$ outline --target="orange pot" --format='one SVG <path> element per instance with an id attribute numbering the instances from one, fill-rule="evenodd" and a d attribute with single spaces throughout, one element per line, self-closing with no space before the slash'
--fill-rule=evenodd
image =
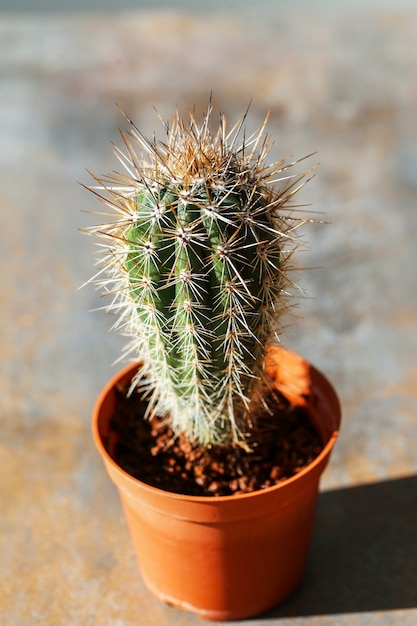
<path id="1" fill-rule="evenodd" d="M 93 435 L 108 472 L 118 489 L 144 582 L 161 601 L 195 612 L 207 620 L 229 620 L 246 618 L 267 610 L 286 598 L 295 589 L 303 574 L 308 552 L 320 477 L 327 463 L 338 433 L 341 415 L 339 402 L 333 387 L 321 373 L 300 357 L 282 348 L 273 346 L 267 350 L 267 368 L 276 385 L 293 403 L 306 406 L 325 444 L 321 453 L 309 466 L 290 479 L 260 491 L 238 495 L 218 497 L 198 497 L 171 493 L 149 486 L 130 476 L 115 463 L 104 445 L 109 433 L 109 422 L 115 406 L 114 386 L 120 379 L 130 377 L 138 365 L 129 365 L 111 380 L 99 396 L 93 414 Z"/>

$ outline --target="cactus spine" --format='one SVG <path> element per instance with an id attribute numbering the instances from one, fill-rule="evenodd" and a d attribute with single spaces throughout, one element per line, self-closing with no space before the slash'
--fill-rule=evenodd
<path id="1" fill-rule="evenodd" d="M 272 165 L 264 164 L 270 145 L 264 125 L 249 138 L 240 140 L 245 116 L 227 133 L 225 116 L 221 116 L 217 134 L 209 132 L 211 105 L 200 126 L 191 114 L 187 124 L 177 111 L 172 125 L 166 125 L 166 142 L 146 139 L 131 122 L 131 131 L 123 134 L 124 150 L 116 148 L 116 154 L 127 172 L 96 179 L 100 187 L 92 188 L 112 210 L 112 220 L 88 230 L 104 240 L 100 269 L 93 280 L 113 297 L 108 310 L 118 314 L 115 328 L 132 339 L 125 351 L 144 363 L 133 385 L 139 384 L 149 401 L 149 408 L 168 418 L 175 433 L 185 435 L 191 442 L 206 445 L 213 443 L 243 442 L 250 426 L 249 409 L 254 385 L 261 380 L 265 344 L 277 334 L 277 321 L 284 310 L 292 284 L 286 272 L 296 241 L 296 230 L 306 221 L 295 216 L 290 200 L 306 181 L 306 173 L 291 175 L 286 171 L 297 163 L 284 160 Z"/>

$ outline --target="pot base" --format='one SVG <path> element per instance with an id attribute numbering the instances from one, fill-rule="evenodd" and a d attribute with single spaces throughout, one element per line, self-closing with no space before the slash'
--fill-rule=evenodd
<path id="1" fill-rule="evenodd" d="M 293 588 L 283 595 L 276 598 L 276 600 L 263 606 L 257 606 L 244 610 L 242 608 L 232 609 L 215 609 L 213 610 L 201 608 L 179 599 L 175 598 L 163 593 L 147 579 L 142 570 L 141 574 L 144 585 L 153 596 L 160 602 L 173 608 L 193 613 L 205 621 L 230 621 L 246 619 L 262 614 L 272 609 L 286 600 L 296 591 L 302 580 L 303 573 L 302 571 L 298 581 L 294 584 Z"/>

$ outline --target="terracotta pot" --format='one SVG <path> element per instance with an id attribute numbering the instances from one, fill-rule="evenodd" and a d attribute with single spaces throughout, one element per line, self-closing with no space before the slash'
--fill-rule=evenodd
<path id="1" fill-rule="evenodd" d="M 106 449 L 110 421 L 115 405 L 114 384 L 122 378 L 131 377 L 138 365 L 129 366 L 113 378 L 101 393 L 93 412 L 93 432 L 95 441 L 111 478 L 117 486 L 145 584 L 161 601 L 195 612 L 205 619 L 230 620 L 249 617 L 267 610 L 286 598 L 295 589 L 303 574 L 308 552 L 320 477 L 327 463 L 338 433 L 341 415 L 338 399 L 332 386 L 321 373 L 300 357 L 282 348 L 270 347 L 267 356 L 267 367 L 277 386 L 294 403 L 307 406 L 312 419 L 323 439 L 324 447 L 320 455 L 306 468 L 293 477 L 274 486 L 252 493 L 214 498 L 180 495 L 149 486 L 130 476 L 115 463 Z"/>

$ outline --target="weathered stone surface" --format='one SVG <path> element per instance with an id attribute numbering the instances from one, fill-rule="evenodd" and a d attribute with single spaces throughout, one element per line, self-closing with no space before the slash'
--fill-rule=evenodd
<path id="1" fill-rule="evenodd" d="M 250 127 L 258 126 L 270 108 L 269 130 L 276 142 L 271 157 L 302 156 L 317 149 L 321 166 L 302 197 L 333 224 L 306 228 L 310 248 L 300 257 L 300 265 L 322 266 L 299 279 L 311 298 L 302 301 L 298 312 L 304 317 L 284 341 L 327 372 L 340 392 L 344 411 L 343 430 L 323 485 L 311 560 L 305 583 L 289 602 L 266 617 L 266 623 L 288 625 L 414 624 L 417 618 L 414 582 L 416 578 L 417 354 L 417 123 L 417 12 L 373 8 L 327 13 L 306 9 L 302 12 L 284 10 L 258 16 L 164 12 L 140 12 L 110 16 L 2 16 L 0 23 L 0 147 L 1 311 L 1 368 L 2 434 L 0 442 L 0 518 L 1 622 L 7 626 L 197 624 L 197 618 L 158 604 L 142 588 L 119 504 L 89 437 L 89 414 L 96 394 L 113 370 L 111 363 L 119 356 L 120 339 L 106 332 L 112 320 L 87 310 L 102 305 L 92 289 L 76 290 L 92 273 L 91 243 L 76 230 L 93 220 L 84 211 L 97 210 L 97 202 L 77 185 L 77 181 L 88 182 L 85 167 L 101 174 L 115 168 L 110 141 L 118 141 L 118 128 L 126 124 L 113 102 L 119 103 L 146 135 L 161 128 L 151 105 L 168 117 L 176 106 L 204 111 L 211 90 L 216 104 L 233 120 L 243 112 L 252 98 Z"/>

